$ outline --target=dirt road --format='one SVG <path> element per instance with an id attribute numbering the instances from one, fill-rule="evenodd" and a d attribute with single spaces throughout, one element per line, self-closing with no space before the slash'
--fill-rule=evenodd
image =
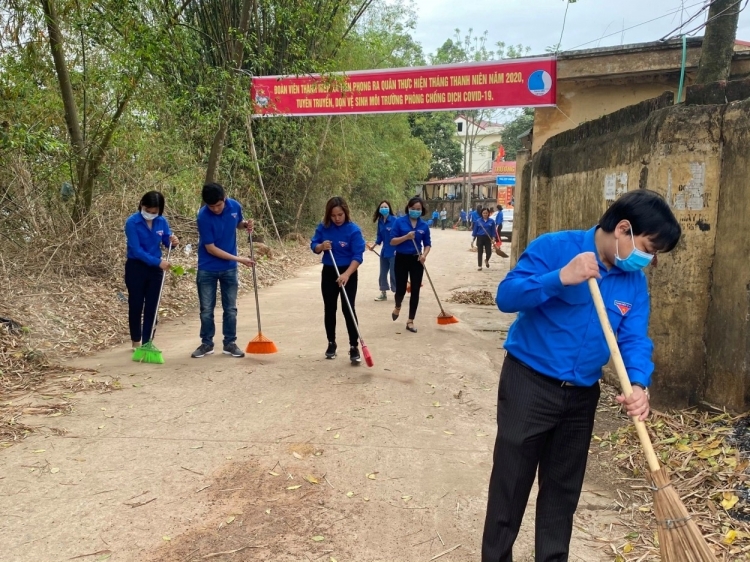
<path id="1" fill-rule="evenodd" d="M 76 362 L 121 379 L 123 391 L 77 396 L 75 413 L 44 422 L 66 432 L 64 436 L 34 435 L 0 454 L 0 560 L 44 562 L 73 559 L 125 561 L 250 560 L 425 561 L 460 544 L 439 561 L 478 561 L 495 427 L 495 408 L 503 338 L 513 318 L 492 307 L 445 304 L 461 321 L 460 325 L 436 326 L 437 307 L 426 280 L 414 335 L 389 318 L 394 301 L 374 302 L 377 291 L 377 261 L 371 253 L 361 269 L 357 308 L 364 334 L 375 360 L 375 368 L 353 367 L 348 363 L 343 317 L 339 321 L 340 356 L 331 362 L 322 358 L 326 346 L 317 266 L 261 292 L 265 334 L 277 342 L 279 354 L 235 359 L 220 354 L 197 360 L 188 357 L 199 342 L 197 313 L 162 326 L 156 343 L 164 351 L 165 365 L 134 364 L 125 346 Z M 487 289 L 494 293 L 508 262 L 494 256 L 490 270 L 476 271 L 476 254 L 468 252 L 467 232 L 435 231 L 428 265 L 443 301 L 456 289 Z M 597 483 L 588 481 L 574 531 L 573 560 L 611 560 L 591 539 L 611 518 L 610 501 Z M 242 346 L 257 333 L 251 292 L 241 300 L 238 330 Z M 533 550 L 533 512 L 530 508 L 516 548 L 516 559 L 527 560 Z"/>

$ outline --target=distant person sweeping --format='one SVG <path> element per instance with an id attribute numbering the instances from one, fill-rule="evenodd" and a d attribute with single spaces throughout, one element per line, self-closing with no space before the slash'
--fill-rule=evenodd
<path id="1" fill-rule="evenodd" d="M 406 216 L 399 218 L 394 225 L 391 243 L 395 248 L 395 261 L 396 283 L 395 307 L 392 313 L 392 318 L 395 322 L 400 314 L 402 303 L 406 293 L 407 283 L 411 282 L 411 289 L 409 305 L 409 313 L 406 329 L 411 332 L 417 333 L 414 322 L 419 303 L 420 292 L 424 271 L 425 260 L 431 249 L 430 229 L 426 221 L 422 218 L 427 211 L 424 201 L 418 196 L 409 200 L 406 209 Z"/>
<path id="2" fill-rule="evenodd" d="M 338 302 L 341 297 L 350 345 L 349 356 L 352 364 L 360 364 L 361 358 L 356 321 L 356 309 L 355 305 L 358 283 L 358 268 L 363 262 L 363 256 L 365 249 L 365 241 L 359 226 L 351 221 L 349 207 L 342 197 L 333 197 L 327 202 L 322 222 L 318 225 L 312 238 L 310 247 L 315 254 L 322 254 L 321 290 L 324 306 L 324 323 L 328 345 L 324 355 L 328 359 L 335 359 L 337 350 L 336 333 L 336 321 Z M 345 291 L 351 306 L 351 314 L 340 291 Z M 341 274 L 337 275 L 336 268 Z"/>
<path id="3" fill-rule="evenodd" d="M 238 273 L 236 264 L 240 263 L 249 267 L 254 263 L 251 258 L 238 255 L 237 230 L 246 230 L 248 234 L 252 234 L 253 220 L 244 220 L 241 205 L 233 199 L 227 197 L 223 187 L 217 183 L 207 183 L 202 190 L 202 198 L 204 205 L 197 214 L 197 224 L 199 236 L 198 253 L 198 269 L 196 279 L 200 309 L 200 332 L 201 344 L 190 356 L 194 358 L 201 358 L 214 352 L 214 339 L 215 333 L 214 310 L 216 305 L 217 287 L 221 289 L 223 345 L 222 352 L 233 357 L 244 357 L 245 353 L 236 344 Z"/>
<path id="4" fill-rule="evenodd" d="M 489 262 L 492 254 L 493 242 L 499 241 L 495 222 L 489 216 L 489 209 L 485 208 L 481 210 L 481 215 L 474 224 L 472 235 L 475 237 L 477 246 L 477 254 L 478 270 L 482 271 L 482 254 L 485 253 L 485 267 L 490 268 Z"/>
<path id="5" fill-rule="evenodd" d="M 392 207 L 389 201 L 383 199 L 373 215 L 373 222 L 377 222 L 377 234 L 375 244 L 369 247 L 370 251 L 374 251 L 374 247 L 382 244 L 379 258 L 380 266 L 379 282 L 380 296 L 375 299 L 377 301 L 383 301 L 387 300 L 387 291 L 390 289 L 394 294 L 396 290 L 395 273 L 395 249 L 390 243 L 392 236 L 393 225 L 397 220 L 393 212 Z"/>
<path id="6" fill-rule="evenodd" d="M 653 345 L 648 336 L 650 302 L 647 281 L 642 269 L 656 262 L 656 254 L 671 251 L 681 238 L 681 227 L 664 199 L 655 192 L 639 188 L 623 195 L 601 216 L 598 225 L 586 231 L 566 231 L 544 234 L 532 242 L 499 286 L 496 301 L 500 311 L 519 314 L 508 333 L 498 393 L 496 438 L 482 545 L 482 562 L 511 562 L 513 546 L 519 531 L 531 489 L 538 472 L 539 490 L 536 505 L 535 562 L 558 562 L 568 560 L 573 521 L 584 479 L 594 421 L 600 394 L 599 380 L 611 354 L 596 313 L 588 285 L 590 278 L 598 283 L 634 391 L 627 397 L 622 395 L 617 398 L 630 416 L 645 420 L 650 411 L 648 389 L 654 367 L 651 359 Z M 669 532 L 659 527 L 660 543 Z"/>
<path id="7" fill-rule="evenodd" d="M 130 338 L 134 349 L 151 341 L 163 277 L 170 268 L 170 263 L 162 257 L 162 247 L 177 246 L 180 240 L 171 232 L 167 219 L 163 217 L 165 202 L 163 194 L 157 191 L 150 191 L 142 196 L 137 211 L 126 220 L 125 229 L 127 244 L 127 259 L 125 265 L 125 282 L 128 292 L 128 315 Z"/>

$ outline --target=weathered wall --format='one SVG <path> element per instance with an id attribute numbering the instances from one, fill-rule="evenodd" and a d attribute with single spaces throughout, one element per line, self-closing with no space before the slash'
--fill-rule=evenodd
<path id="1" fill-rule="evenodd" d="M 663 107 L 670 102 L 670 96 L 633 106 L 551 138 L 524 168 L 520 184 L 521 193 L 528 193 L 529 214 L 518 213 L 514 226 L 518 253 L 537 235 L 548 231 L 591 227 L 611 202 L 624 191 L 646 187 L 664 195 L 683 226 L 683 235 L 675 251 L 659 258 L 658 268 L 647 268 L 652 305 L 650 333 L 655 345 L 653 394 L 656 404 L 687 405 L 705 399 L 742 410 L 750 401 L 750 382 L 747 378 L 750 304 L 750 222 L 746 219 L 750 201 L 747 176 L 749 160 L 750 100 L 726 105 Z M 527 170 L 531 176 L 525 184 Z"/>
<path id="2" fill-rule="evenodd" d="M 722 170 L 712 282 L 710 293 L 711 300 L 706 329 L 706 400 L 723 405 L 735 410 L 746 410 L 750 405 L 750 152 L 750 101 L 729 104 L 724 114 L 722 132 L 724 143 Z"/>

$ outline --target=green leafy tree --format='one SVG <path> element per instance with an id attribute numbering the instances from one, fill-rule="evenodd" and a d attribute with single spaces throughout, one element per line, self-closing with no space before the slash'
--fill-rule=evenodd
<path id="1" fill-rule="evenodd" d="M 457 176 L 461 172 L 463 157 L 462 148 L 455 135 L 456 127 L 454 120 L 455 112 L 427 112 L 410 114 L 409 119 L 412 135 L 422 140 L 432 154 L 429 171 L 429 178 L 440 179 Z"/>
<path id="2" fill-rule="evenodd" d="M 505 157 L 507 161 L 515 161 L 518 150 L 522 148 L 521 140 L 518 137 L 533 127 L 534 117 L 534 109 L 530 108 L 525 108 L 520 115 L 504 126 L 502 134 L 502 144 L 505 150 Z"/>

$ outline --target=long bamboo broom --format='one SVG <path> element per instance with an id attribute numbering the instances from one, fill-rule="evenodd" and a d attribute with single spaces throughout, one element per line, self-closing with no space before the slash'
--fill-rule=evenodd
<path id="1" fill-rule="evenodd" d="M 653 448 L 645 423 L 634 417 L 632 419 L 645 454 L 649 469 L 648 478 L 651 484 L 654 502 L 654 511 L 658 528 L 658 538 L 662 562 L 719 562 L 714 554 L 671 483 L 666 468 L 661 466 Z M 632 393 L 632 387 L 613 331 L 611 326 L 597 281 L 593 278 L 588 280 L 588 284 L 624 395 L 628 398 Z"/>

